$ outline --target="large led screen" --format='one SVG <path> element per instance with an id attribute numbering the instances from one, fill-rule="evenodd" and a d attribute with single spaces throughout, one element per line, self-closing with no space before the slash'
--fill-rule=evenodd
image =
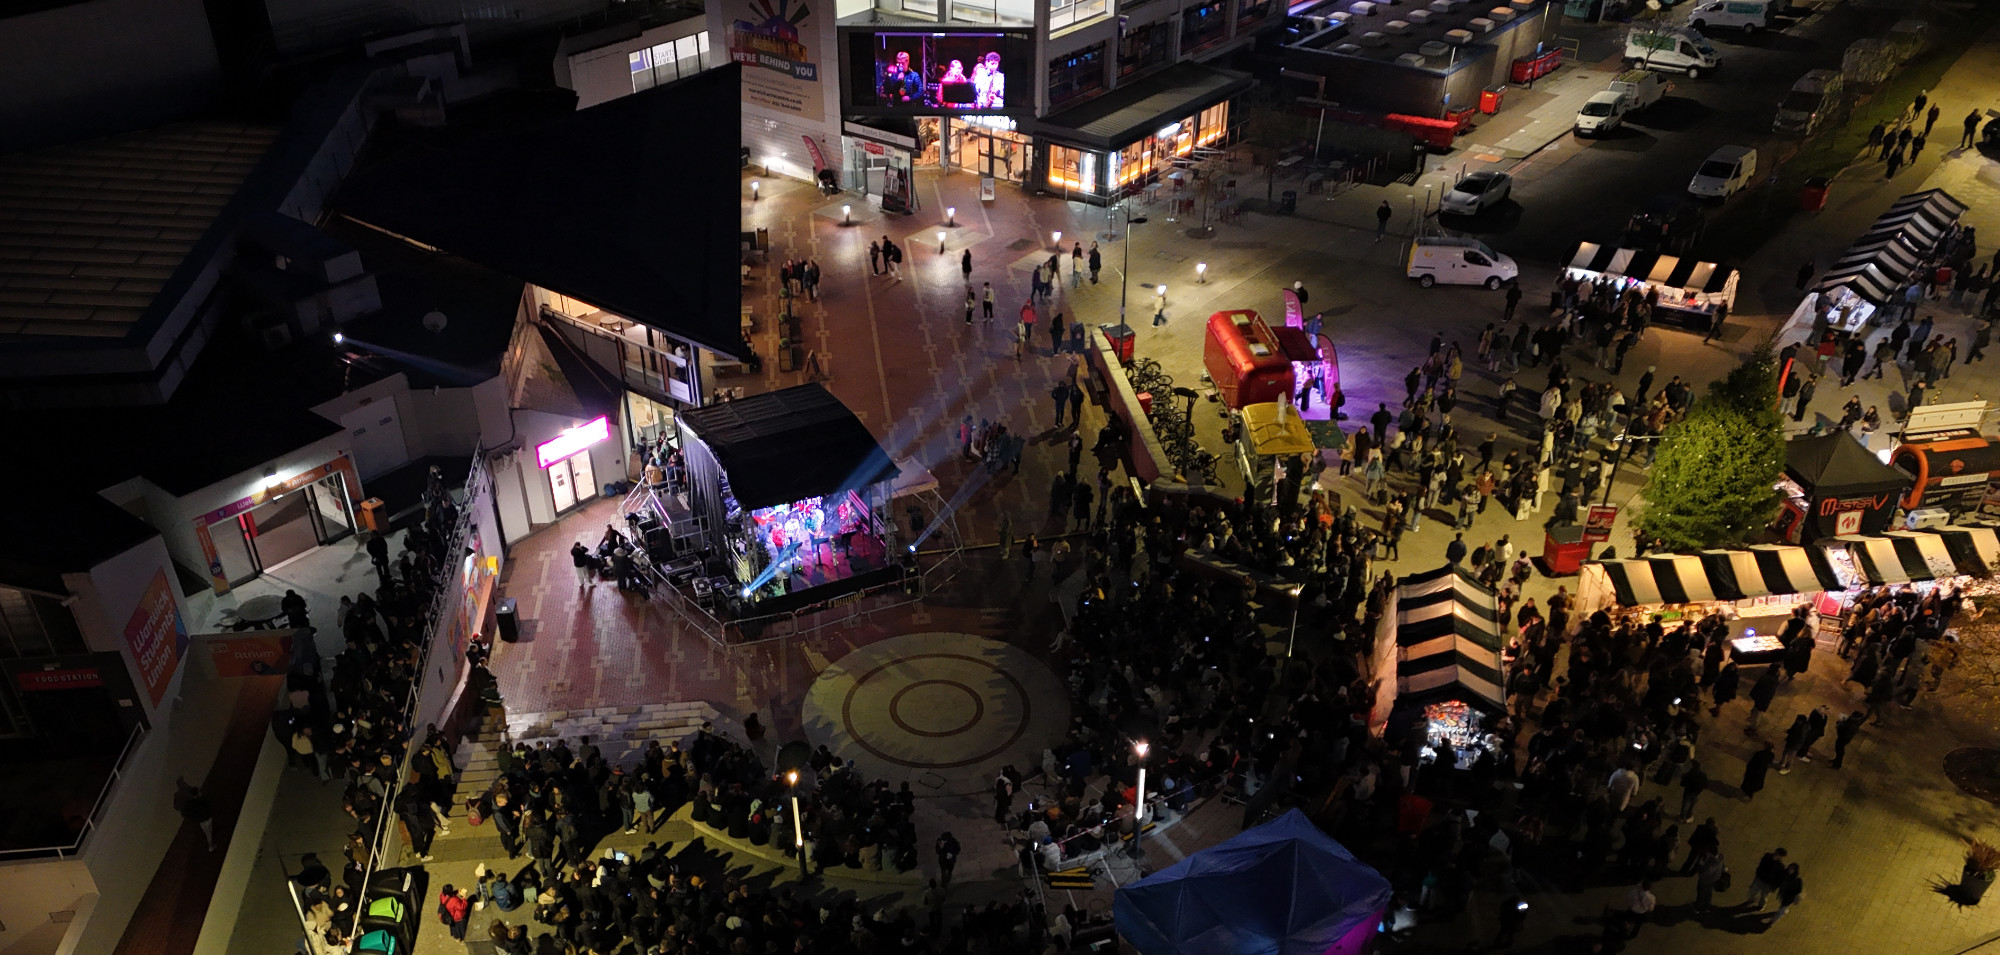
<path id="1" fill-rule="evenodd" d="M 1032 42 L 1021 32 L 858 32 L 849 34 L 849 98 L 851 108 L 922 113 L 965 112 L 993 112 L 1031 108 L 1033 99 Z"/>

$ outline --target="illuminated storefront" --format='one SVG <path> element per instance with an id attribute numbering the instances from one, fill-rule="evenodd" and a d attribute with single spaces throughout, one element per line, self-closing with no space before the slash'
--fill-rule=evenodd
<path id="1" fill-rule="evenodd" d="M 1199 150 L 1224 146 L 1231 140 L 1230 98 L 1249 86 L 1250 78 L 1186 62 L 1043 121 L 1038 132 L 1047 165 L 1038 172 L 1051 191 L 1086 201 L 1107 202 L 1137 192 L 1171 172 L 1176 164 L 1199 159 Z M 1172 104 L 1165 111 L 1158 108 L 1162 101 Z"/>

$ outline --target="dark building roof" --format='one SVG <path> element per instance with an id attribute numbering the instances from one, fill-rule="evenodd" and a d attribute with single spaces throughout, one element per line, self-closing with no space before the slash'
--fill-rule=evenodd
<path id="1" fill-rule="evenodd" d="M 1786 470 L 1794 480 L 1821 494 L 1863 493 L 1899 489 L 1908 486 L 1911 478 L 1898 469 L 1884 463 L 1844 430 L 1813 437 L 1795 438 L 1787 442 Z"/>
<path id="2" fill-rule="evenodd" d="M 363 223 L 576 298 L 733 357 L 748 357 L 740 331 L 739 220 L 740 67 L 730 65 L 568 115 L 546 126 L 410 155 L 349 179 L 337 205 L 342 214 Z"/>
<path id="3" fill-rule="evenodd" d="M 889 481 L 900 473 L 875 438 L 850 410 L 818 383 L 814 383 L 680 412 L 678 421 L 708 447 L 727 475 L 738 504 L 749 511 Z"/>
<path id="4" fill-rule="evenodd" d="M 1074 108 L 1048 117 L 1039 124 L 1042 132 L 1053 137 L 1103 149 L 1121 148 L 1157 131 L 1165 123 L 1171 123 L 1231 97 L 1253 85 L 1250 76 L 1216 69 L 1196 63 L 1184 62 Z"/>

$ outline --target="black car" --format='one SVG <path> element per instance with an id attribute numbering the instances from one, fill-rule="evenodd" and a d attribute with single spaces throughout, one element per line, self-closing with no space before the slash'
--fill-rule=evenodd
<path id="1" fill-rule="evenodd" d="M 1629 219 L 1622 243 L 1624 247 L 1638 250 L 1686 254 L 1701 237 L 1705 222 L 1704 211 L 1686 196 L 1662 193 L 1646 201 Z"/>

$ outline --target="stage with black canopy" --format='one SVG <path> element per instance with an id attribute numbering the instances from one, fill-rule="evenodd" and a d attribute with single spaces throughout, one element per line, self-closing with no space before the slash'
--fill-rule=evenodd
<path id="1" fill-rule="evenodd" d="M 886 508 L 899 469 L 857 417 L 820 384 L 813 383 L 682 412 L 677 419 L 693 506 L 712 557 L 727 567 L 726 580 L 712 580 L 710 585 L 734 591 L 734 599 L 756 604 L 744 613 L 771 613 L 897 579 L 902 570 L 891 549 L 896 528 Z"/>

